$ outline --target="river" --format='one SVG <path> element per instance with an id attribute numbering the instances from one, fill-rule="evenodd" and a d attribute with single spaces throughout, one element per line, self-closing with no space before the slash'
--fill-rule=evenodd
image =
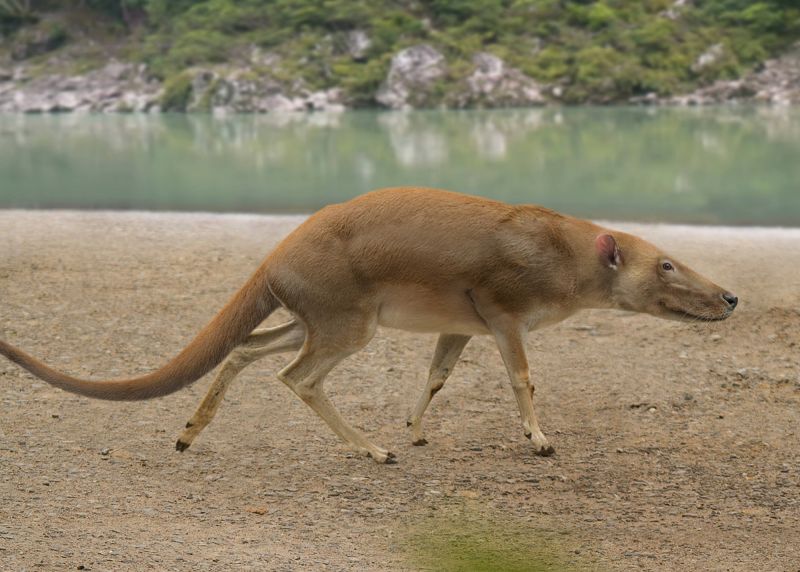
<path id="1" fill-rule="evenodd" d="M 0 208 L 128 209 L 227 212 L 306 213 L 379 187 L 405 185 L 435 186 L 517 203 L 537 203 L 574 215 L 610 220 L 653 221 L 724 225 L 800 226 L 800 110 L 789 108 L 745 107 L 706 108 L 580 107 L 480 111 L 348 112 L 336 114 L 200 115 L 90 115 L 0 115 Z"/>

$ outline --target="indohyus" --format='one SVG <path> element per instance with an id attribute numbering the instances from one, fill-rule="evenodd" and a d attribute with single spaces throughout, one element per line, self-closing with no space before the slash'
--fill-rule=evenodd
<path id="1" fill-rule="evenodd" d="M 550 455 L 554 451 L 538 424 L 525 345 L 526 334 L 589 308 L 618 308 L 676 320 L 711 321 L 728 319 L 738 302 L 736 297 L 642 239 L 537 206 L 515 205 L 439 190 L 419 188 L 396 188 L 375 191 L 347 202 L 323 208 L 300 225 L 271 252 L 252 276 L 186 348 L 160 369 L 138 378 L 112 381 L 86 381 L 59 372 L 2 340 L 0 353 L 48 383 L 76 394 L 111 400 L 141 400 L 167 395 L 192 383 L 223 363 L 208 393 L 176 444 L 183 451 L 212 419 L 230 383 L 245 366 L 270 353 L 297 352 L 291 362 L 276 375 L 306 403 L 353 449 L 381 463 L 393 462 L 395 455 L 375 444 L 344 420 L 322 389 L 325 377 L 341 360 L 366 346 L 379 326 L 439 334 L 427 384 L 408 420 L 414 444 L 425 444 L 420 421 L 433 395 L 441 389 L 471 336 L 492 335 L 500 351 L 518 405 L 524 432 L 538 455 Z M 276 327 L 256 329 L 279 306 L 289 311 L 293 319 Z"/>

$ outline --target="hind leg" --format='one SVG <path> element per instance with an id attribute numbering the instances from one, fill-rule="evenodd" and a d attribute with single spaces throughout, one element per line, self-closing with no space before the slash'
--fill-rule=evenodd
<path id="1" fill-rule="evenodd" d="M 422 434 L 421 420 L 432 398 L 443 387 L 471 336 L 459 335 L 441 334 L 438 339 L 433 359 L 430 368 L 428 380 L 425 388 L 420 396 L 414 409 L 407 422 L 407 426 L 411 427 L 412 433 L 412 441 L 414 445 L 426 445 L 427 441 Z"/>
<path id="2" fill-rule="evenodd" d="M 393 463 L 394 455 L 388 451 L 374 444 L 345 420 L 326 395 L 323 389 L 324 378 L 339 362 L 365 345 L 374 333 L 374 325 L 356 337 L 358 343 L 352 340 L 345 342 L 338 336 L 326 339 L 316 335 L 307 339 L 306 344 L 294 361 L 278 374 L 279 378 L 323 419 L 333 431 L 337 435 L 358 453 L 371 457 L 378 463 Z M 309 331 L 314 332 L 314 328 L 309 325 Z"/>
<path id="3" fill-rule="evenodd" d="M 238 347 L 233 351 L 225 361 L 201 404 L 187 424 L 176 444 L 176 449 L 181 452 L 186 450 L 200 433 L 211 421 L 216 413 L 225 393 L 236 376 L 251 363 L 269 354 L 296 351 L 302 347 L 305 337 L 305 328 L 297 322 L 292 321 L 275 327 L 256 330 Z"/>

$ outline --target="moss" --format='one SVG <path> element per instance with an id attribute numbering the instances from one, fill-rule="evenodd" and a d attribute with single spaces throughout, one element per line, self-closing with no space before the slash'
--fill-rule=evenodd
<path id="1" fill-rule="evenodd" d="M 416 569 L 435 570 L 445 572 L 489 572 L 493 571 L 516 572 L 568 572 L 588 569 L 586 563 L 576 556 L 574 551 L 567 548 L 568 537 L 543 530 L 536 530 L 503 516 L 491 514 L 481 514 L 466 508 L 456 509 L 446 507 L 443 514 L 432 518 L 427 522 L 417 522 L 415 528 L 403 540 L 405 551 L 409 556 L 410 564 Z"/>
<path id="2" fill-rule="evenodd" d="M 117 106 L 116 111 L 120 113 L 133 113 L 135 110 L 132 106 L 124 103 L 121 103 Z"/>
<path id="3" fill-rule="evenodd" d="M 215 77 L 204 90 L 197 103 L 193 108 L 193 111 L 207 112 L 211 111 L 214 105 L 214 100 L 222 84 L 222 79 L 218 77 Z"/>
<path id="4" fill-rule="evenodd" d="M 11 33 L 22 27 L 35 23 L 39 21 L 39 17 L 30 7 L 24 3 L 14 2 L 0 2 L 0 34 Z"/>
<path id="5" fill-rule="evenodd" d="M 43 21 L 35 26 L 22 29 L 14 35 L 11 47 L 11 57 L 16 60 L 23 60 L 57 50 L 66 44 L 69 38 L 67 30 L 59 21 Z"/>
<path id="6" fill-rule="evenodd" d="M 225 61 L 227 49 L 230 44 L 228 38 L 223 33 L 200 30 L 191 30 L 179 36 L 171 47 L 167 61 L 176 68 L 180 68 L 202 63 Z"/>
<path id="7" fill-rule="evenodd" d="M 343 58 L 334 64 L 332 70 L 334 75 L 344 90 L 346 98 L 354 107 L 376 106 L 375 95 L 386 77 L 390 64 L 390 54 L 381 57 L 375 58 L 363 63 Z"/>
<path id="8" fill-rule="evenodd" d="M 105 57 L 95 54 L 85 54 L 77 57 L 71 61 L 69 71 L 71 75 L 82 75 L 94 70 L 101 68 L 107 61 Z"/>
<path id="9" fill-rule="evenodd" d="M 521 68 L 527 73 L 539 79 L 547 81 L 554 81 L 567 76 L 569 74 L 572 63 L 572 59 L 569 53 L 552 46 L 550 46 L 540 51 L 532 60 L 522 63 Z"/>
<path id="10" fill-rule="evenodd" d="M 192 95 L 192 78 L 191 74 L 187 72 L 183 72 L 167 80 L 164 85 L 164 91 L 160 103 L 162 110 L 167 111 L 186 111 Z"/>

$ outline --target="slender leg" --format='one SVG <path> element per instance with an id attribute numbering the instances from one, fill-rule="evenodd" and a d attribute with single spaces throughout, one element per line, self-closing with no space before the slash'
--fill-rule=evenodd
<path id="1" fill-rule="evenodd" d="M 519 408 L 525 434 L 532 442 L 538 455 L 549 456 L 553 454 L 554 450 L 540 429 L 533 405 L 533 398 L 534 388 L 530 378 L 529 367 L 526 355 L 523 338 L 523 330 L 518 324 L 510 323 L 504 325 L 501 321 L 492 328 L 500 352 L 507 369 Z"/>
<path id="2" fill-rule="evenodd" d="M 296 343 L 299 339 L 301 345 L 305 338 L 305 329 L 302 324 L 294 320 L 272 327 L 254 330 L 241 345 L 246 348 L 254 348 L 259 349 L 269 344 L 272 344 L 272 353 L 285 352 L 293 350 Z"/>
<path id="3" fill-rule="evenodd" d="M 373 444 L 362 434 L 345 421 L 323 391 L 324 378 L 339 362 L 353 352 L 349 351 L 324 349 L 319 347 L 311 347 L 308 342 L 296 359 L 277 375 L 285 383 L 326 422 L 334 432 L 360 454 L 371 457 L 378 463 L 394 463 L 394 455 L 388 451 Z"/>
<path id="4" fill-rule="evenodd" d="M 412 443 L 418 446 L 427 444 L 427 440 L 424 438 L 421 425 L 422 418 L 432 398 L 443 387 L 471 336 L 463 335 L 441 334 L 438 339 L 437 344 L 430 368 L 428 380 L 425 388 L 420 396 L 412 413 L 407 422 L 407 426 L 411 426 L 412 434 Z"/>
<path id="5" fill-rule="evenodd" d="M 235 377 L 246 367 L 258 359 L 270 354 L 299 350 L 302 346 L 305 338 L 305 330 L 301 324 L 293 321 L 275 327 L 256 330 L 244 342 L 231 353 L 225 361 L 201 404 L 187 424 L 176 444 L 177 451 L 185 451 L 199 434 L 212 420 L 227 390 Z"/>

